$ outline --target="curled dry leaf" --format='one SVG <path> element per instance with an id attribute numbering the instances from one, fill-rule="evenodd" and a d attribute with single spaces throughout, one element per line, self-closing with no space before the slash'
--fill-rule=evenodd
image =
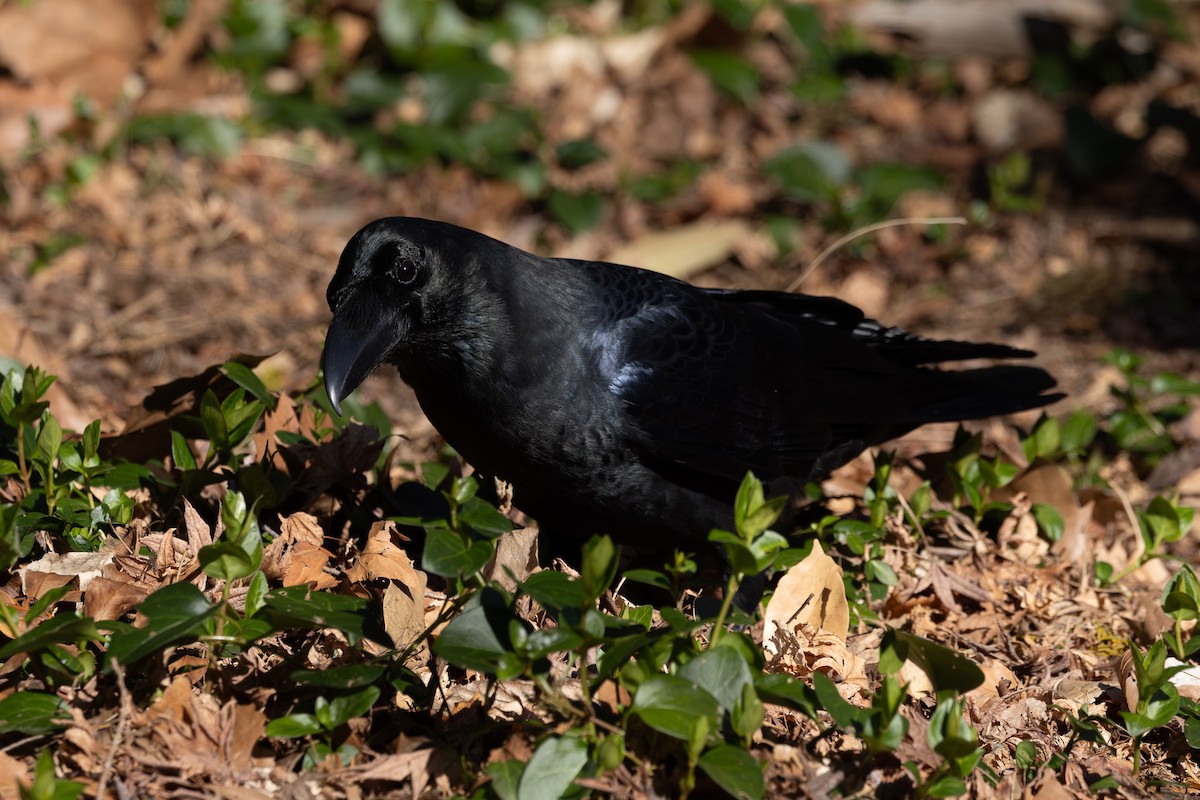
<path id="1" fill-rule="evenodd" d="M 264 549 L 262 568 L 265 574 L 287 586 L 310 584 L 321 591 L 337 584 L 335 577 L 324 570 L 333 554 L 321 546 L 324 540 L 323 530 L 315 517 L 304 512 L 299 512 L 282 519 L 280 535 Z"/>

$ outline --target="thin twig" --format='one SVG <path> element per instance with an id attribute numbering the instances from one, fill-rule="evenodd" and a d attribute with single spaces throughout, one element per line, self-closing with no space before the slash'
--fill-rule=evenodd
<path id="1" fill-rule="evenodd" d="M 118 722 L 109 748 L 104 761 L 95 797 L 100 800 L 104 798 L 108 782 L 113 772 L 113 767 L 118 749 L 122 744 L 129 723 L 131 704 L 125 681 L 125 674 L 122 665 L 114 660 L 112 666 L 116 679 L 119 697 Z"/>
<path id="2" fill-rule="evenodd" d="M 905 218 L 886 220 L 859 228 L 844 235 L 823 250 L 809 265 L 802 273 L 785 291 L 794 292 L 807 277 L 814 272 L 829 255 L 851 241 L 862 236 L 888 228 L 914 224 L 967 224 L 967 219 L 960 217 L 934 217 L 930 218 Z"/>

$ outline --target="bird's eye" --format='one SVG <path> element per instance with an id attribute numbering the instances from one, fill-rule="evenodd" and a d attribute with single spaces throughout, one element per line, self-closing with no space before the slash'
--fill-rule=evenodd
<path id="1" fill-rule="evenodd" d="M 418 271 L 418 266 L 416 262 L 409 258 L 400 257 L 396 262 L 392 272 L 393 277 L 396 282 L 403 285 L 410 284 L 417 279 Z"/>

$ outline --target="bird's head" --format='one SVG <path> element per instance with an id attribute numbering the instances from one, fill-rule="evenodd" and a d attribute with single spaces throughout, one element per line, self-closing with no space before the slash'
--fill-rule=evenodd
<path id="1" fill-rule="evenodd" d="M 327 333 L 323 356 L 323 366 L 327 395 L 340 414 L 340 404 L 368 375 L 385 362 L 401 358 L 404 354 L 438 347 L 436 343 L 452 337 L 454 320 L 463 319 L 461 305 L 470 294 L 476 261 L 472 256 L 473 239 L 487 238 L 449 224 L 414 218 L 392 217 L 371 222 L 352 237 L 340 257 L 338 268 L 327 289 L 327 301 L 334 316 Z"/>

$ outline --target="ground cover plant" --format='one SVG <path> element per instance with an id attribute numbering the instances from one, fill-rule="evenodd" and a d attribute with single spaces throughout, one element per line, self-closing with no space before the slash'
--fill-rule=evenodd
<path id="1" fill-rule="evenodd" d="M 1021 18 L 1036 47 L 939 41 L 936 3 L 897 22 L 884 4 L 656 3 L 111 3 L 73 65 L 37 42 L 75 16 L 70 0 L 0 4 L 0 26 L 32 47 L 0 46 L 0 287 L 0 797 L 551 796 L 1138 796 L 1196 791 L 1199 738 L 1194 511 L 1200 500 L 1194 269 L 1196 14 L 1182 5 L 1136 2 L 1092 15 Z M 317 358 L 328 315 L 322 295 L 343 243 L 365 220 L 400 212 L 473 226 L 538 252 L 660 265 L 705 284 L 837 293 L 890 323 L 949 338 L 1002 340 L 1036 349 L 1072 397 L 1041 415 L 919 432 L 813 486 L 781 522 L 781 504 L 748 475 L 738 495 L 736 529 L 711 534 L 735 568 L 726 580 L 689 552 L 641 562 L 598 537 L 578 560 L 537 571 L 534 535 L 504 486 L 485 485 L 437 438 L 394 378 L 372 381 L 335 416 L 322 397 Z M 745 616 L 719 599 L 767 566 L 777 574 L 762 618 Z M 967 220 L 865 231 L 864 226 L 905 217 Z M 1010 30 L 987 17 L 974 30 Z"/>

